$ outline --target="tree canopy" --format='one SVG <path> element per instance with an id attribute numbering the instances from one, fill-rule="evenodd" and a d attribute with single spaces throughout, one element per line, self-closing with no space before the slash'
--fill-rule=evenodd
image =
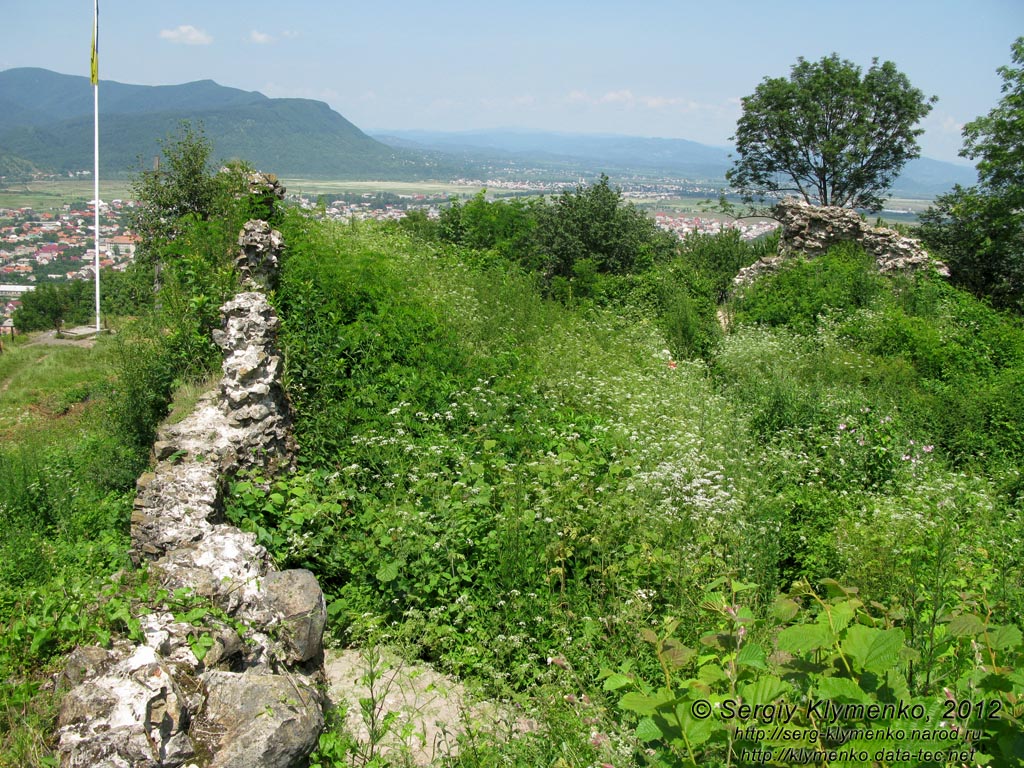
<path id="1" fill-rule="evenodd" d="M 906 162 L 920 155 L 916 139 L 923 131 L 913 127 L 928 114 L 936 97 L 928 98 L 889 62 L 879 64 L 876 58 L 863 77 L 860 67 L 833 54 L 813 63 L 800 58 L 787 78 L 765 78 L 752 95 L 742 98 L 743 111 L 733 138 L 739 157 L 726 177 L 748 200 L 789 193 L 797 194 L 809 203 L 880 210 L 884 194 Z"/>
<path id="2" fill-rule="evenodd" d="M 998 69 L 1003 80 L 1001 101 L 992 111 L 966 125 L 963 132 L 965 143 L 960 155 L 977 161 L 979 183 L 967 189 L 957 185 L 951 192 L 936 199 L 935 205 L 922 214 L 920 232 L 926 244 L 940 251 L 948 262 L 953 280 L 975 293 L 990 298 L 997 306 L 1024 310 L 1024 40 L 1022 36 L 1012 45 L 1012 61 L 1017 66 L 1005 66 Z"/>
<path id="3" fill-rule="evenodd" d="M 142 171 L 132 182 L 132 195 L 139 203 L 132 216 L 131 225 L 140 238 L 135 257 L 144 263 L 159 263 L 170 243 L 195 221 L 207 221 L 225 216 L 236 204 L 240 195 L 245 189 L 244 174 L 249 168 L 241 165 L 229 166 L 228 173 L 217 172 L 212 160 L 212 145 L 201 127 L 183 121 L 176 135 L 161 142 L 162 159 L 155 169 Z"/>
<path id="4" fill-rule="evenodd" d="M 566 190 L 549 205 L 539 209 L 537 241 L 547 275 L 551 277 L 573 278 L 583 262 L 590 262 L 598 273 L 622 274 L 640 270 L 672 254 L 675 246 L 674 238 L 658 229 L 652 219 L 623 198 L 621 189 L 612 186 L 607 175 L 602 174 L 597 182 L 589 185 L 578 185 L 575 190 Z"/>
<path id="5" fill-rule="evenodd" d="M 81 281 L 70 281 L 66 283 L 43 283 L 34 290 L 23 294 L 21 307 L 15 311 L 13 319 L 17 328 L 22 331 L 53 329 L 59 333 L 66 321 L 77 322 L 85 322 L 89 319 L 90 298 L 87 284 Z"/>

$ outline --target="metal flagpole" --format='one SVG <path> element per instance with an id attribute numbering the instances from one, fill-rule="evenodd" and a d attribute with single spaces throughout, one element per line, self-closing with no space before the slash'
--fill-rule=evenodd
<path id="1" fill-rule="evenodd" d="M 101 329 L 100 304 L 100 203 L 99 180 L 99 101 L 98 94 L 99 88 L 98 65 L 98 0 L 94 0 L 94 23 L 92 43 L 91 66 L 91 80 L 94 90 L 94 176 L 95 252 L 94 256 L 96 331 L 98 334 Z"/>

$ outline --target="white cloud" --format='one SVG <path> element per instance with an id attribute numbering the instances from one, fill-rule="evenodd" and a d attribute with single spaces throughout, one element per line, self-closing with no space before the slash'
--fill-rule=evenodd
<path id="1" fill-rule="evenodd" d="M 632 105 L 636 100 L 632 92 L 627 89 L 622 90 L 606 92 L 598 99 L 596 103 L 607 104 L 627 104 Z"/>
<path id="2" fill-rule="evenodd" d="M 213 42 L 213 38 L 205 32 L 191 25 L 182 25 L 174 29 L 162 30 L 159 34 L 160 38 L 176 44 L 193 45 L 208 45 Z"/>
<path id="3" fill-rule="evenodd" d="M 251 30 L 249 37 L 249 42 L 256 44 L 268 44 L 274 42 L 274 37 L 268 34 L 255 30 Z"/>
<path id="4" fill-rule="evenodd" d="M 941 132 L 958 136 L 962 135 L 963 130 L 965 123 L 958 121 L 951 116 L 947 116 L 942 119 L 941 126 Z"/>

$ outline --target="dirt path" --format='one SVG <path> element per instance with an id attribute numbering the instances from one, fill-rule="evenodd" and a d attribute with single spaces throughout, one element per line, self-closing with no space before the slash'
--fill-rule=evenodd
<path id="1" fill-rule="evenodd" d="M 88 327 L 77 327 L 65 330 L 60 338 L 57 337 L 56 331 L 52 330 L 40 333 L 25 345 L 27 347 L 39 345 L 72 346 L 84 348 L 92 348 L 96 342 L 96 332 L 94 328 Z"/>

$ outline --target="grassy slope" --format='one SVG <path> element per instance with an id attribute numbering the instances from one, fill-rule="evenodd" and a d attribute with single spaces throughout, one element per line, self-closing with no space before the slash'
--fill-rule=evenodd
<path id="1" fill-rule="evenodd" d="M 97 607 L 113 572 L 127 565 L 127 522 L 131 506 L 131 496 L 123 491 L 131 478 L 115 443 L 103 427 L 116 355 L 115 341 L 106 338 L 93 349 L 31 344 L 32 337 L 22 337 L 14 343 L 6 340 L 0 360 L 0 525 L 5 533 L 0 540 L 0 759 L 0 765 L 43 765 L 50 752 L 50 732 L 54 725 L 56 697 L 42 685 L 60 663 L 60 656 L 79 642 L 90 643 L 109 638 L 111 623 L 97 616 Z"/>

